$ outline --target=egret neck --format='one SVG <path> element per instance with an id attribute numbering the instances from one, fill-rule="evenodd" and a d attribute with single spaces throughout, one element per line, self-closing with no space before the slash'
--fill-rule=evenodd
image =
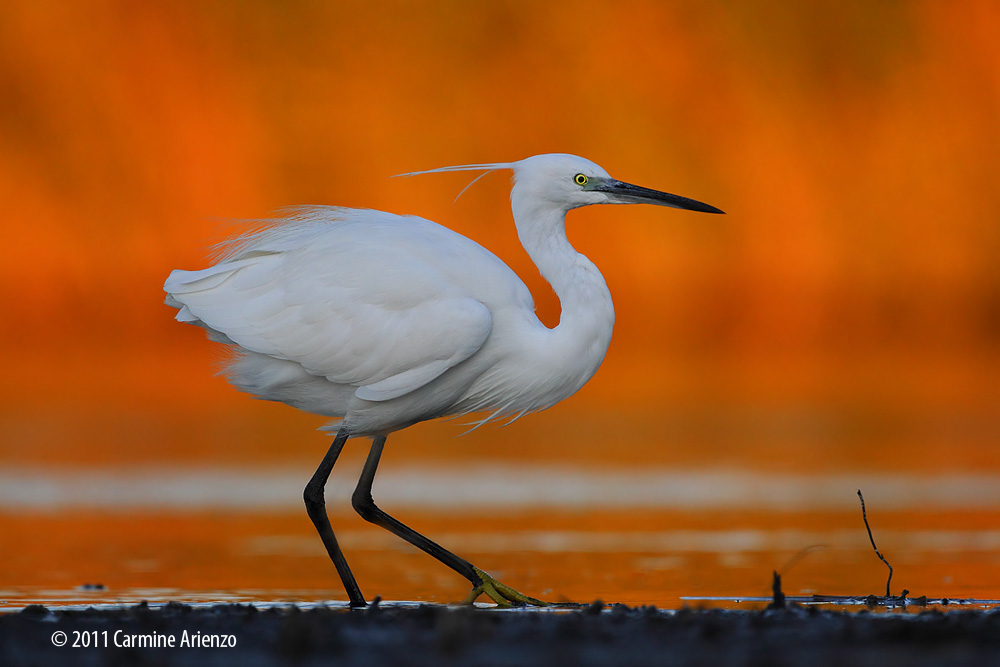
<path id="1" fill-rule="evenodd" d="M 610 343 L 614 322 L 614 311 L 611 294 L 602 275 L 593 262 L 571 245 L 565 233 L 565 217 L 570 207 L 550 201 L 516 182 L 511 193 L 512 212 L 520 241 L 542 276 L 551 286 L 559 299 L 561 311 L 559 323 L 549 334 L 546 347 L 556 356 L 564 357 L 581 371 L 576 390 L 590 378 L 600 365 Z"/>

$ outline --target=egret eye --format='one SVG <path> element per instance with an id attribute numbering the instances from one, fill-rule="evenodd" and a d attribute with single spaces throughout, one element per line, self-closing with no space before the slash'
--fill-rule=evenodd
<path id="1" fill-rule="evenodd" d="M 580 173 L 575 175 L 574 182 L 578 185 L 583 186 L 588 183 L 588 178 L 585 174 Z"/>

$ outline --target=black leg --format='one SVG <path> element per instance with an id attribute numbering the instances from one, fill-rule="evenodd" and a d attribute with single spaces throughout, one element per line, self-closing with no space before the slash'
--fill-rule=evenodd
<path id="1" fill-rule="evenodd" d="M 326 512 L 324 489 L 332 469 L 350 434 L 345 428 L 341 428 L 327 453 L 305 488 L 303 496 L 308 514 L 316 528 L 341 578 L 352 607 L 366 607 L 366 602 L 338 544 Z"/>
<path id="2" fill-rule="evenodd" d="M 459 557 L 390 516 L 375 505 L 371 493 L 374 478 L 386 438 L 382 436 L 376 436 L 357 486 L 352 497 L 352 506 L 365 520 L 384 528 L 415 546 L 465 577 L 475 586 L 480 586 L 483 582 L 476 568 L 467 561 Z"/>

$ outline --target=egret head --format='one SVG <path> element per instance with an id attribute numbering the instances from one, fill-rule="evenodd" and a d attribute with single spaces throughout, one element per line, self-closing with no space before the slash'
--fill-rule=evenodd
<path id="1" fill-rule="evenodd" d="M 511 165 L 514 172 L 515 188 L 521 188 L 531 197 L 566 210 L 594 204 L 638 204 L 643 203 L 717 214 L 724 212 L 715 207 L 687 198 L 630 184 L 613 178 L 603 168 L 589 160 L 569 154 L 545 154 L 527 158 Z"/>
<path id="2" fill-rule="evenodd" d="M 630 184 L 613 178 L 603 168 L 589 160 L 574 155 L 553 153 L 533 156 L 516 162 L 465 165 L 445 167 L 401 175 L 405 176 L 448 171 L 483 171 L 483 173 L 467 185 L 463 192 L 485 174 L 498 169 L 511 169 L 514 173 L 514 188 L 511 194 L 513 201 L 531 202 L 535 206 L 560 209 L 564 212 L 574 208 L 596 204 L 650 204 L 703 212 L 720 214 L 724 212 L 719 209 L 695 200 Z"/>

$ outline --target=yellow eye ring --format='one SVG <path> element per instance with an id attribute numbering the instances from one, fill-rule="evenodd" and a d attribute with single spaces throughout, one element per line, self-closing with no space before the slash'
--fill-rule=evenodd
<path id="1" fill-rule="evenodd" d="M 588 184 L 588 177 L 581 173 L 575 175 L 574 182 L 578 185 L 582 186 Z"/>

